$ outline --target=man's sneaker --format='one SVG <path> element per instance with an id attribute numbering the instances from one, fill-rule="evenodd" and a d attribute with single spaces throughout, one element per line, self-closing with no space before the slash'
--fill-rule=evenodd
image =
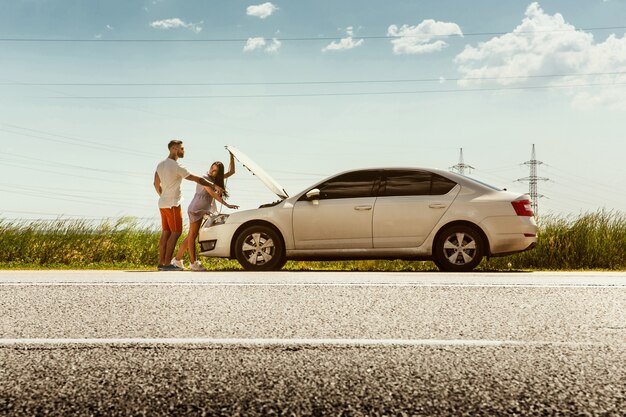
<path id="1" fill-rule="evenodd" d="M 180 260 L 175 259 L 177 258 L 173 258 L 171 262 L 171 264 L 176 266 L 184 270 L 184 264 L 182 259 Z"/>
<path id="2" fill-rule="evenodd" d="M 193 271 L 199 272 L 207 270 L 205 268 L 198 260 L 192 263 L 191 262 L 190 269 Z"/>
<path id="3" fill-rule="evenodd" d="M 164 268 L 166 265 L 159 264 L 157 268 L 158 271 L 160 271 L 164 270 Z"/>
<path id="4" fill-rule="evenodd" d="M 161 270 L 164 271 L 184 271 L 184 269 L 179 267 L 179 266 L 171 264 L 167 265 L 164 265 Z"/>

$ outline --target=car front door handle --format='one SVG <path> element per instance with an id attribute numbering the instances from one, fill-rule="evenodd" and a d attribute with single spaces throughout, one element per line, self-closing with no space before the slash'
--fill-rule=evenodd
<path id="1" fill-rule="evenodd" d="M 444 208 L 447 206 L 444 204 L 438 203 L 434 203 L 429 205 L 430 208 Z"/>
<path id="2" fill-rule="evenodd" d="M 355 206 L 354 209 L 358 211 L 362 211 L 371 210 L 372 208 L 372 206 Z"/>

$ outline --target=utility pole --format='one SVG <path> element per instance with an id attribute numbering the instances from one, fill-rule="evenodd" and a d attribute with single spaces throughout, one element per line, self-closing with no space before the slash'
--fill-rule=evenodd
<path id="1" fill-rule="evenodd" d="M 451 171 L 456 172 L 461 175 L 465 175 L 465 169 L 466 169 L 470 170 L 475 168 L 471 166 L 464 163 L 463 153 L 463 149 L 461 147 L 460 149 L 460 153 L 459 162 L 455 165 L 449 168 Z"/>
<path id="2" fill-rule="evenodd" d="M 532 207 L 535 217 L 538 218 L 538 199 L 545 196 L 538 193 L 537 185 L 539 181 L 547 181 L 550 179 L 543 177 L 537 177 L 537 166 L 544 163 L 536 160 L 535 143 L 532 146 L 531 160 L 524 162 L 524 164 L 530 166 L 530 175 L 527 177 L 518 179 L 517 181 L 529 183 L 529 193 L 532 203 Z"/>

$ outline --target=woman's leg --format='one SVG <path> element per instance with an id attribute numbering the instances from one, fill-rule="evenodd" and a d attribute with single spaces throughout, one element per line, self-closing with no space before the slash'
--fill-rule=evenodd
<path id="1" fill-rule="evenodd" d="M 197 222 L 190 223 L 189 228 L 189 232 L 187 238 L 187 247 L 189 251 L 190 262 L 193 263 L 196 261 L 196 240 L 198 236 L 199 230 L 201 224 L 201 220 L 195 221 Z"/>
<path id="2" fill-rule="evenodd" d="M 179 247 L 176 257 L 177 260 L 182 260 L 184 254 L 188 247 L 189 235 L 190 234 L 188 234 L 183 241 Z"/>

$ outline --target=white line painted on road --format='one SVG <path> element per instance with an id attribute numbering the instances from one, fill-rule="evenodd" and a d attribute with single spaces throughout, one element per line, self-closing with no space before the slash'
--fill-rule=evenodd
<path id="1" fill-rule="evenodd" d="M 234 287 L 455 287 L 468 288 L 483 287 L 506 288 L 620 288 L 625 288 L 626 285 L 620 284 L 504 284 L 477 283 L 475 284 L 461 283 L 425 283 L 421 282 L 375 283 L 279 283 L 229 282 L 175 282 L 171 283 L 159 282 L 150 283 L 146 282 L 74 282 L 10 282 L 0 283 L 0 287 L 5 286 L 52 286 L 121 286 L 139 286 L 162 287 L 183 286 Z"/>
<path id="2" fill-rule="evenodd" d="M 129 345 L 184 345 L 269 346 L 460 346 L 479 347 L 502 346 L 563 346 L 570 347 L 593 346 L 616 346 L 613 344 L 590 342 L 529 341 L 502 340 L 442 339 L 318 339 L 296 338 L 292 339 L 274 338 L 269 339 L 259 338 L 16 338 L 14 339 L 0 339 L 0 346 L 33 345 Z M 616 345 L 621 346 L 626 343 Z"/>

